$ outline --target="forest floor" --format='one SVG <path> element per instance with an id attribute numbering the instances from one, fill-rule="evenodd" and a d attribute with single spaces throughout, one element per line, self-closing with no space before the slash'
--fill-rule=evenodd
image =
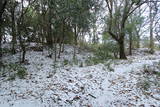
<path id="1" fill-rule="evenodd" d="M 48 57 L 46 51 L 41 52 L 35 51 L 27 51 L 26 58 L 29 62 L 24 65 L 28 71 L 25 79 L 14 78 L 16 80 L 10 80 L 6 79 L 9 75 L 1 76 L 0 79 L 0 107 L 64 107 L 160 107 L 160 77 L 159 73 L 160 69 L 160 52 L 156 51 L 153 55 L 149 54 L 142 49 L 134 50 L 133 56 L 128 56 L 128 60 L 109 60 L 102 64 L 87 66 L 84 64 L 89 55 L 93 55 L 89 53 L 84 51 L 77 52 L 78 65 L 74 65 L 71 63 L 73 52 L 73 46 L 65 46 L 66 51 L 62 54 L 60 60 L 59 58 L 56 64 L 55 64 L 53 59 Z M 5 55 L 2 60 L 6 63 L 13 63 L 18 62 L 19 58 L 19 53 L 15 55 Z"/>

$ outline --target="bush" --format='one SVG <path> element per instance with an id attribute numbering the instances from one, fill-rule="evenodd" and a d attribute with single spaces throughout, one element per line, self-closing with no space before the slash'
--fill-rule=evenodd
<path id="1" fill-rule="evenodd" d="M 10 53 L 12 51 L 8 48 L 3 48 L 2 51 L 3 54 L 8 53 Z"/>
<path id="2" fill-rule="evenodd" d="M 100 59 L 97 57 L 89 57 L 85 62 L 87 66 L 95 65 L 100 63 L 104 63 L 104 60 Z"/>
<path id="3" fill-rule="evenodd" d="M 17 72 L 17 76 L 21 79 L 24 79 L 27 74 L 26 72 L 26 68 L 22 67 L 20 67 Z"/>
<path id="4" fill-rule="evenodd" d="M 64 65 L 68 65 L 69 63 L 69 62 L 66 58 L 63 62 Z"/>
<path id="5" fill-rule="evenodd" d="M 118 51 L 119 53 L 118 45 L 117 45 L 113 42 L 110 42 L 106 43 L 98 45 L 94 45 L 93 44 L 92 49 L 94 53 L 94 57 L 90 57 L 85 61 L 87 65 L 92 65 L 100 63 L 104 63 L 106 60 L 113 59 L 118 57 Z"/>
<path id="6" fill-rule="evenodd" d="M 21 79 L 24 79 L 27 74 L 26 70 L 27 72 L 27 69 L 21 65 L 17 64 L 10 63 L 12 64 L 7 64 L 6 63 L 5 68 L 2 75 L 1 73 L 1 75 L 9 76 L 8 79 L 9 80 L 13 80 L 17 77 Z"/>
<path id="7" fill-rule="evenodd" d="M 149 81 L 147 80 L 143 80 L 145 81 L 142 81 L 141 85 L 141 89 L 144 90 L 148 90 L 149 89 L 151 85 Z"/>
<path id="8" fill-rule="evenodd" d="M 117 58 L 117 57 L 119 50 L 118 45 L 113 42 L 109 42 L 105 43 L 99 46 L 96 51 L 95 54 L 99 59 L 108 59 Z"/>

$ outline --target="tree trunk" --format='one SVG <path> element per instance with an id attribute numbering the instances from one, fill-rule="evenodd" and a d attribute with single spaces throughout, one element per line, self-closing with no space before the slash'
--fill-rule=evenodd
<path id="1" fill-rule="evenodd" d="M 62 38 L 60 38 L 59 49 L 58 58 L 60 58 L 62 46 Z"/>
<path id="2" fill-rule="evenodd" d="M 60 55 L 62 51 L 62 46 L 64 39 L 65 27 L 64 28 L 65 23 L 63 19 L 62 28 L 62 36 L 60 38 L 59 51 L 58 59 L 59 57 L 60 59 Z"/>
<path id="3" fill-rule="evenodd" d="M 48 2 L 49 9 L 47 10 L 49 11 L 48 16 L 47 29 L 48 33 L 47 31 L 47 36 L 46 41 L 47 39 L 47 44 L 52 47 L 53 43 L 52 34 L 52 30 L 51 25 L 52 21 L 50 20 L 52 20 L 51 11 L 50 2 Z"/>
<path id="4" fill-rule="evenodd" d="M 22 51 L 23 51 L 22 54 L 22 63 L 25 63 L 25 57 L 26 51 L 25 46 L 23 46 Z"/>
<path id="5" fill-rule="evenodd" d="M 15 50 L 16 38 L 15 25 L 15 18 L 14 13 L 15 13 L 14 9 L 11 10 L 12 24 L 12 54 L 15 54 L 17 52 Z"/>
<path id="6" fill-rule="evenodd" d="M 7 4 L 7 0 L 0 0 L 0 66 L 2 63 L 2 16 L 4 12 L 5 8 Z"/>
<path id="7" fill-rule="evenodd" d="M 63 40 L 62 49 L 61 53 L 62 52 L 63 54 L 64 50 L 64 45 L 65 45 Z"/>
<path id="8" fill-rule="evenodd" d="M 55 54 L 54 58 L 56 63 L 57 59 L 57 38 L 55 36 L 54 41 L 55 39 L 54 44 L 54 56 Z"/>
<path id="9" fill-rule="evenodd" d="M 121 40 L 117 43 L 119 43 L 119 50 L 120 52 L 119 53 L 120 59 L 127 59 L 126 55 L 125 54 L 125 53 L 124 40 Z"/>
<path id="10" fill-rule="evenodd" d="M 129 55 L 132 55 L 132 32 L 129 36 Z"/>
<path id="11" fill-rule="evenodd" d="M 140 48 L 140 35 L 138 33 L 137 38 L 137 48 Z"/>
<path id="12" fill-rule="evenodd" d="M 74 34 L 75 32 L 74 37 L 74 49 L 73 57 L 74 61 L 76 57 L 76 52 L 77 40 L 77 28 L 75 25 L 74 31 L 75 30 Z"/>
<path id="13" fill-rule="evenodd" d="M 2 29 L 0 24 L 0 59 L 1 61 L 2 55 Z M 0 63 L 1 63 L 2 62 L 0 62 Z"/>
<path id="14" fill-rule="evenodd" d="M 153 54 L 154 52 L 154 46 L 153 33 L 153 28 L 154 16 L 152 14 L 152 10 L 153 8 L 150 2 L 149 6 L 150 4 L 149 8 L 150 12 L 149 11 L 150 24 L 150 53 Z"/>
<path id="15" fill-rule="evenodd" d="M 150 26 L 150 52 L 153 53 L 154 53 L 154 46 L 153 33 L 153 21 L 151 19 Z"/>

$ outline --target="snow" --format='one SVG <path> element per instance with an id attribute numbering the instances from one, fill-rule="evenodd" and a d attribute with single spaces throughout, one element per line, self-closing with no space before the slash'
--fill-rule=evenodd
<path id="1" fill-rule="evenodd" d="M 28 74 L 25 79 L 18 79 L 11 81 L 4 81 L 2 78 L 0 81 L 0 107 L 60 107 L 58 106 L 67 107 L 122 107 L 143 106 L 147 107 L 151 106 L 160 107 L 160 86 L 153 86 L 145 93 L 150 93 L 149 95 L 145 95 L 140 89 L 137 85 L 144 76 L 143 70 L 145 65 L 152 66 L 160 62 L 160 52 L 157 52 L 153 55 L 146 54 L 145 52 L 141 53 L 143 49 L 137 51 L 137 53 L 132 56 L 128 56 L 128 60 L 115 60 L 111 61 L 110 67 L 115 70 L 111 72 L 105 64 L 101 64 L 89 66 L 79 67 L 79 65 L 71 65 L 69 64 L 64 66 L 62 62 L 66 59 L 72 62 L 73 54 L 73 46 L 66 46 L 67 50 L 61 54 L 61 58 L 58 61 L 56 66 L 54 66 L 54 59 L 47 57 L 47 51 L 41 52 L 31 51 L 27 51 L 26 57 L 28 61 L 29 65 L 24 65 L 27 69 Z M 87 58 L 93 54 L 81 51 L 77 53 L 77 57 L 78 61 L 84 63 Z M 16 62 L 19 60 L 19 54 L 11 56 L 4 56 L 3 61 L 7 63 Z M 160 79 L 152 76 L 149 76 L 150 79 L 158 79 L 155 81 L 159 81 Z M 110 64 L 107 61 L 106 64 Z"/>

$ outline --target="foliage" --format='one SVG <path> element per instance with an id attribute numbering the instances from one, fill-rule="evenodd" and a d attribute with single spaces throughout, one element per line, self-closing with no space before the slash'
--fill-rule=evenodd
<path id="1" fill-rule="evenodd" d="M 11 50 L 7 48 L 3 48 L 2 51 L 2 53 L 10 53 L 11 51 Z"/>
<path id="2" fill-rule="evenodd" d="M 110 59 L 117 58 L 116 54 L 118 54 L 119 50 L 118 46 L 117 45 L 117 44 L 112 41 L 108 41 L 108 42 L 103 44 L 99 46 L 95 52 L 95 56 L 100 59 L 102 60 L 106 60 L 112 58 Z"/>
<path id="3" fill-rule="evenodd" d="M 104 60 L 102 60 L 96 57 L 89 57 L 85 62 L 86 65 L 88 66 L 95 65 L 100 63 L 104 63 Z"/>
<path id="4" fill-rule="evenodd" d="M 27 74 L 27 69 L 21 65 L 12 63 L 4 65 L 5 67 L 3 71 L 3 75 L 2 73 L 1 75 L 9 76 L 8 80 L 13 80 L 17 77 L 21 79 L 25 79 L 25 77 Z"/>
<path id="5" fill-rule="evenodd" d="M 146 91 L 151 87 L 151 84 L 149 80 L 146 79 L 142 81 L 138 84 L 138 88 L 139 86 L 141 90 Z"/>
<path id="6" fill-rule="evenodd" d="M 137 82 L 137 87 L 141 89 L 142 91 L 143 92 L 147 92 L 145 91 L 151 90 L 154 86 L 158 87 L 157 86 L 159 87 L 160 86 L 160 82 L 158 81 L 160 73 L 159 74 L 160 68 L 159 67 L 159 63 L 155 63 L 152 65 L 144 65 L 142 75 L 144 75 L 140 77 L 138 83 Z M 158 66 L 158 70 L 157 68 Z M 157 70 L 159 71 L 156 71 Z"/>
<path id="7" fill-rule="evenodd" d="M 64 65 L 68 65 L 69 63 L 69 62 L 66 58 L 63 62 Z"/>

